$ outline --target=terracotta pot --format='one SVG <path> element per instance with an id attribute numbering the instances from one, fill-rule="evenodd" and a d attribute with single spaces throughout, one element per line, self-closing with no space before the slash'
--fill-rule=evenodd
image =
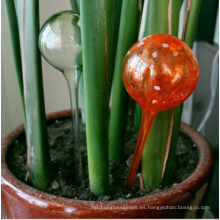
<path id="1" fill-rule="evenodd" d="M 1 187 L 2 203 L 5 213 L 8 218 L 17 218 L 24 219 L 33 218 L 37 219 L 52 218 L 61 219 L 70 218 L 185 218 L 194 218 L 201 210 L 200 204 L 204 205 L 202 200 L 209 184 L 213 163 L 213 158 L 211 149 L 205 138 L 193 128 L 186 124 L 182 123 L 181 127 L 181 131 L 192 139 L 198 146 L 200 158 L 199 163 L 195 171 L 183 182 L 167 190 L 154 195 L 151 195 L 136 199 L 132 199 L 121 201 L 99 202 L 85 201 L 63 198 L 45 193 L 26 185 L 15 177 L 8 169 L 6 163 L 6 155 L 13 140 L 23 132 L 24 126 L 20 125 L 4 136 L 2 143 L 1 157 L 2 161 L 1 170 Z M 65 117 L 70 115 L 70 111 L 63 111 L 47 115 L 47 119 L 50 120 L 57 118 Z M 191 210 L 183 206 L 191 206 Z M 199 205 L 200 210 L 197 210 Z"/>

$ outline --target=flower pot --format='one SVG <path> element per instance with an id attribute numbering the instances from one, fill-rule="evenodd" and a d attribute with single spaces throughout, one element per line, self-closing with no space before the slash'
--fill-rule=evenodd
<path id="1" fill-rule="evenodd" d="M 24 130 L 24 126 L 20 125 L 4 136 L 2 140 L 2 152 L 1 156 L 2 162 L 1 169 L 2 173 L 1 178 L 1 187 L 2 203 L 5 213 L 8 218 L 17 218 L 24 219 L 33 218 L 37 219 L 50 218 L 62 219 L 69 218 L 194 218 L 201 214 L 204 208 L 204 197 L 207 191 L 211 176 L 213 164 L 213 158 L 211 149 L 206 139 L 191 126 L 181 123 L 181 131 L 192 139 L 198 147 L 199 153 L 199 162 L 197 167 L 193 173 L 185 180 L 181 183 L 169 189 L 159 193 L 135 199 L 131 199 L 122 201 L 105 201 L 101 202 L 87 201 L 83 201 L 58 197 L 47 193 L 42 192 L 25 184 L 16 178 L 9 170 L 6 163 L 6 155 L 8 150 L 10 150 L 10 146 L 14 139 L 20 135 Z M 68 116 L 71 114 L 69 110 L 50 114 L 47 117 L 48 121 Z"/>

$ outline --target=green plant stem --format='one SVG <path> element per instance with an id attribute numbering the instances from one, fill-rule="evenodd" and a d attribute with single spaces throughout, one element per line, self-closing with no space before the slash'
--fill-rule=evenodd
<path id="1" fill-rule="evenodd" d="M 121 13 L 122 5 L 122 0 L 117 0 L 116 2 L 115 0 L 115 5 L 114 22 L 113 37 L 112 50 L 112 54 L 111 67 L 112 65 L 111 72 L 112 70 L 111 76 L 111 80 L 110 82 L 111 84 L 114 76 L 114 71 L 116 56 L 118 41 L 119 29 Z"/>
<path id="2" fill-rule="evenodd" d="M 179 22 L 180 12 L 182 5 L 182 0 L 173 0 L 172 3 L 172 36 L 178 37 L 179 26 Z"/>
<path id="3" fill-rule="evenodd" d="M 142 115 L 141 117 L 142 114 L 142 110 L 141 106 L 137 103 L 135 103 L 134 108 L 134 120 L 133 118 L 134 122 L 134 129 L 137 133 L 139 131 L 141 124 Z"/>
<path id="4" fill-rule="evenodd" d="M 110 97 L 112 85 L 113 71 L 114 67 L 112 65 L 112 61 L 113 39 L 114 22 L 115 4 L 116 0 L 105 0 L 104 13 L 104 14 L 106 18 L 106 30 L 105 30 L 107 38 L 106 37 L 107 52 L 107 56 L 108 62 L 107 60 L 108 76 L 108 100 L 110 100 Z"/>
<path id="5" fill-rule="evenodd" d="M 18 24 L 16 16 L 15 6 L 13 1 L 5 0 L 4 1 L 5 9 L 6 13 L 9 31 L 10 40 L 11 44 L 13 59 L 15 71 L 16 79 L 18 87 L 20 100 L 21 104 L 23 117 L 24 121 L 25 131 L 27 131 L 26 120 L 25 106 L 23 92 L 23 84 L 22 69 L 21 54 L 20 47 L 20 43 L 19 38 L 20 40 L 19 33 Z"/>
<path id="6" fill-rule="evenodd" d="M 172 111 L 165 111 L 161 112 L 157 115 L 149 134 L 144 150 L 142 158 L 142 174 L 145 187 L 150 188 L 155 188 L 159 186 L 160 185 L 163 168 L 164 159 L 166 150 L 166 146 L 169 129 L 169 119 L 170 121 Z"/>
<path id="7" fill-rule="evenodd" d="M 103 195 L 108 194 L 108 119 L 109 115 L 108 94 L 108 48 L 106 45 L 108 41 L 106 33 L 107 29 L 107 24 L 106 20 L 108 12 L 107 4 L 110 4 L 109 0 L 94 0 L 86 1 L 80 1 L 82 33 L 83 63 L 84 90 L 85 94 L 86 124 L 87 149 L 88 153 L 88 164 L 90 184 L 91 191 L 96 195 Z"/>
<path id="8" fill-rule="evenodd" d="M 174 108 L 174 121 L 173 126 L 171 139 L 169 152 L 166 164 L 166 166 L 162 182 L 163 185 L 165 185 L 169 184 L 173 177 L 173 173 L 174 169 L 176 152 L 177 145 L 179 134 L 180 127 L 181 123 L 182 112 L 183 108 L 183 104 L 180 104 L 180 105 Z"/>
<path id="9" fill-rule="evenodd" d="M 169 0 L 149 0 L 148 5 L 147 11 L 147 15 L 144 33 L 144 36 L 161 33 L 168 34 L 168 6 Z"/>
<path id="10" fill-rule="evenodd" d="M 179 131 L 181 122 L 181 118 L 182 114 L 183 104 L 177 106 L 174 111 L 174 121 L 172 135 L 169 153 L 166 165 L 166 167 L 164 175 L 162 185 L 167 185 L 172 179 L 173 175 L 173 171 L 175 159 L 177 143 L 178 139 Z M 201 3 L 202 0 L 195 0 L 197 1 L 192 1 L 190 12 L 187 25 L 186 27 L 185 38 L 184 40 L 192 50 L 192 48 L 195 36 L 196 29 Z"/>
<path id="11" fill-rule="evenodd" d="M 23 60 L 24 66 L 23 76 L 24 78 L 24 89 L 26 109 L 27 123 L 28 132 L 27 137 L 28 144 L 30 177 L 33 188 L 34 187 L 41 190 L 45 190 L 49 186 L 51 182 L 51 170 L 49 149 L 45 111 L 44 101 L 43 84 L 42 76 L 41 57 L 40 52 L 38 47 L 39 25 L 39 0 L 24 0 L 25 14 L 25 23 L 23 19 L 24 24 L 22 34 L 23 42 L 25 42 L 24 48 L 25 49 L 21 51 L 26 53 L 24 55 L 25 60 Z"/>
<path id="12" fill-rule="evenodd" d="M 188 21 L 185 34 L 184 41 L 191 49 L 193 46 L 194 41 L 195 37 L 196 30 L 199 14 L 201 4 L 202 0 L 193 0 L 191 4 L 191 6 Z"/>
<path id="13" fill-rule="evenodd" d="M 145 187 L 150 188 L 154 188 L 158 187 L 161 183 L 162 176 L 166 150 L 169 131 L 170 122 L 172 113 L 172 109 L 170 109 L 159 113 L 154 122 L 144 149 L 142 160 L 142 174 Z M 146 24 L 146 27 L 144 32 L 145 36 L 156 34 L 168 34 L 168 8 L 169 0 L 164 1 L 162 0 L 149 0 Z M 173 147 L 170 147 L 171 154 L 175 154 L 176 150 L 176 145 L 178 137 L 180 120 L 181 120 L 181 113 L 178 109 L 182 107 L 176 107 L 177 109 L 174 110 L 174 124 L 173 129 L 179 127 L 177 131 L 172 130 L 172 135 L 171 142 Z M 176 1 L 172 1 L 172 35 L 177 36 L 178 32 L 179 15 L 181 7 L 181 0 Z M 141 112 L 139 109 L 140 107 L 136 105 L 135 113 L 139 115 L 135 116 L 139 120 Z M 169 165 L 165 172 L 169 172 Z M 172 164 L 174 160 L 170 160 L 169 163 Z M 140 128 L 135 128 L 138 130 Z M 136 123 L 136 125 L 140 123 Z M 179 115 L 176 114 L 180 113 Z"/>
<path id="14" fill-rule="evenodd" d="M 79 12 L 79 5 L 77 1 L 78 0 L 70 0 L 71 7 L 73 11 Z"/>
<path id="15" fill-rule="evenodd" d="M 127 92 L 124 86 L 122 79 L 122 66 L 124 58 L 126 54 L 130 48 L 137 40 L 139 19 L 138 0 L 124 0 L 122 6 L 121 18 L 120 23 L 118 42 L 117 52 L 116 56 L 114 76 L 113 82 L 113 86 L 112 103 L 110 116 L 109 135 L 109 160 L 119 162 L 123 159 L 124 153 L 125 136 L 126 132 L 126 127 L 128 108 L 130 97 Z M 129 17 L 129 25 L 127 24 Z"/>
<path id="16" fill-rule="evenodd" d="M 14 0 L 14 5 L 16 11 L 17 9 L 17 0 Z"/>
<path id="17" fill-rule="evenodd" d="M 21 38 L 21 25 L 22 11 L 22 6 L 23 2 L 21 1 L 14 0 L 16 6 L 16 10 L 17 20 L 19 32 L 20 40 L 20 45 L 22 45 Z"/>
<path id="18" fill-rule="evenodd" d="M 79 10 L 80 13 L 80 1 L 82 0 L 76 0 Z"/>

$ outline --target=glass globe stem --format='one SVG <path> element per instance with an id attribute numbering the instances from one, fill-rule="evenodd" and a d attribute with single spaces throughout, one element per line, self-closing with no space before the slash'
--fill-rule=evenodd
<path id="1" fill-rule="evenodd" d="M 84 125 L 86 123 L 85 116 L 85 103 L 84 92 L 84 88 L 83 75 L 83 71 L 80 78 L 80 84 L 79 82 L 80 86 L 80 91 L 81 107 L 81 120 Z"/>
<path id="2" fill-rule="evenodd" d="M 143 152 L 148 136 L 153 123 L 155 118 L 158 113 L 159 112 L 148 111 L 150 110 L 144 109 L 142 107 L 142 116 L 141 125 L 137 142 L 135 149 L 134 155 L 132 161 L 131 167 L 129 173 L 125 186 L 130 189 L 131 189 L 137 172 L 138 168 Z"/>
<path id="3" fill-rule="evenodd" d="M 64 75 L 67 81 L 69 89 L 71 105 L 72 119 L 72 124 L 74 139 L 75 168 L 75 174 L 77 182 L 81 183 L 82 181 L 82 161 L 81 157 L 80 138 L 80 121 L 79 117 L 78 98 L 78 93 L 79 81 L 81 73 L 81 70 L 79 66 L 75 64 L 75 68 L 73 70 L 71 69 L 64 71 Z"/>

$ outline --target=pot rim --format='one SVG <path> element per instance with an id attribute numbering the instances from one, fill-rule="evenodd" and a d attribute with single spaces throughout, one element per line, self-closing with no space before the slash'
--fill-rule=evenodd
<path id="1" fill-rule="evenodd" d="M 11 188 L 19 195 L 24 198 L 28 201 L 32 200 L 33 202 L 36 201 L 53 205 L 58 203 L 60 206 L 71 207 L 74 205 L 76 208 L 82 206 L 80 205 L 88 206 L 87 208 L 91 210 L 91 206 L 110 205 L 122 205 L 126 203 L 126 205 L 131 206 L 135 205 L 138 206 L 145 204 L 146 205 L 159 205 L 163 201 L 169 201 L 169 204 L 171 204 L 184 194 L 185 196 L 189 196 L 195 191 L 199 188 L 205 183 L 206 179 L 211 172 L 213 164 L 213 157 L 211 148 L 208 142 L 200 133 L 190 126 L 182 122 L 181 125 L 180 131 L 189 137 L 194 141 L 198 148 L 199 152 L 199 162 L 197 167 L 191 175 L 186 179 L 184 181 L 173 187 L 153 195 L 149 195 L 142 197 L 119 201 L 90 201 L 78 200 L 60 197 L 47 193 L 41 191 L 31 187 L 27 185 L 19 180 L 11 173 L 6 164 L 6 158 L 7 150 L 10 145 L 24 130 L 24 125 L 22 124 L 18 126 L 9 132 L 2 138 L 1 149 L 1 184 L 7 186 L 3 188 L 10 193 Z M 47 121 L 50 121 L 59 118 L 70 116 L 71 112 L 70 110 L 65 110 L 63 111 L 55 112 L 47 115 Z"/>

